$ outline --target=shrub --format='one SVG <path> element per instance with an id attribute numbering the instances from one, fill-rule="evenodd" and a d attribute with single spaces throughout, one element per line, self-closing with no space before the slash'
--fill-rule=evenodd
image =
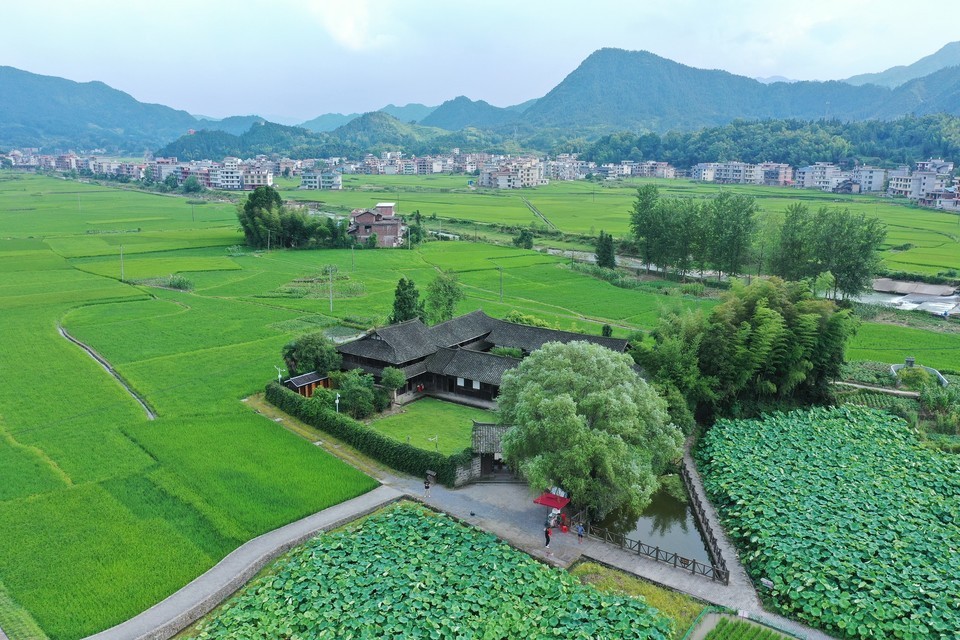
<path id="1" fill-rule="evenodd" d="M 342 413 L 338 414 L 329 409 L 325 400 L 319 401 L 309 400 L 273 381 L 266 388 L 266 400 L 283 411 L 301 420 L 307 424 L 323 431 L 353 447 L 363 453 L 394 469 L 417 476 L 425 476 L 427 470 L 435 471 L 439 482 L 448 486 L 454 486 L 457 468 L 470 462 L 473 453 L 470 448 L 451 456 L 445 456 L 439 453 L 427 451 L 392 439 Z"/>
<path id="2" fill-rule="evenodd" d="M 925 370 L 917 367 L 906 367 L 899 370 L 897 374 L 899 385 L 912 390 L 919 390 L 932 382 L 932 375 Z"/>

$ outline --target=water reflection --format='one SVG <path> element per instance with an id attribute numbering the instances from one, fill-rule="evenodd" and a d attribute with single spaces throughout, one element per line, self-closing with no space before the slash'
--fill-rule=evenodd
<path id="1" fill-rule="evenodd" d="M 710 560 L 695 522 L 691 506 L 675 498 L 666 491 L 662 489 L 655 493 L 649 506 L 639 515 L 628 510 L 617 511 L 610 514 L 596 524 L 609 530 L 680 555 L 709 564 Z"/>

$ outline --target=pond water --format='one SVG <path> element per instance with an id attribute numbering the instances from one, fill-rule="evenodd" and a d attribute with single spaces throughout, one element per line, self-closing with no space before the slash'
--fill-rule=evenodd
<path id="1" fill-rule="evenodd" d="M 661 489 L 654 495 L 650 504 L 636 520 L 629 514 L 614 512 L 595 524 L 648 545 L 657 546 L 666 551 L 677 553 L 681 556 L 710 564 L 710 559 L 694 519 L 692 506 L 679 500 Z"/>

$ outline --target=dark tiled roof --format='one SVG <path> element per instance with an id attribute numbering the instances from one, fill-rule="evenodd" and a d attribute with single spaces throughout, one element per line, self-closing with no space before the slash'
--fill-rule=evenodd
<path id="1" fill-rule="evenodd" d="M 501 440 L 503 435 L 511 427 L 488 423 L 479 423 L 474 421 L 472 433 L 472 449 L 475 454 L 486 453 L 502 453 Z"/>
<path id="2" fill-rule="evenodd" d="M 418 319 L 414 319 L 374 330 L 357 340 L 336 347 L 342 353 L 378 360 L 397 365 L 428 356 L 437 350 L 427 327 Z"/>
<path id="3" fill-rule="evenodd" d="M 450 347 L 480 338 L 489 333 L 499 321 L 486 315 L 481 309 L 430 327 L 429 332 L 438 346 Z"/>
<path id="4" fill-rule="evenodd" d="M 327 376 L 323 376 L 315 371 L 311 371 L 311 372 L 290 378 L 285 382 L 288 384 L 298 388 L 326 379 Z"/>
<path id="5" fill-rule="evenodd" d="M 566 343 L 574 341 L 583 341 L 595 343 L 618 352 L 624 352 L 629 341 L 622 339 L 610 338 L 530 326 L 501 321 L 497 322 L 487 339 L 497 346 L 504 347 L 520 348 L 528 352 L 532 352 L 540 348 L 547 342 L 559 342 Z"/>
<path id="6" fill-rule="evenodd" d="M 626 340 L 575 333 L 512 323 L 492 318 L 479 310 L 429 328 L 416 319 L 374 330 L 360 338 L 337 347 L 341 353 L 370 359 L 396 366 L 401 366 L 437 353 L 439 349 L 461 345 L 482 339 L 497 346 L 519 348 L 529 352 L 535 351 L 548 342 L 585 341 L 598 344 L 619 352 L 624 352 L 628 344 Z M 483 360 L 479 356 L 494 357 L 480 352 L 464 349 L 469 355 L 458 355 L 456 361 L 476 364 L 485 375 L 471 375 L 449 374 L 484 381 L 497 379 L 493 384 L 500 384 L 497 368 Z"/>
<path id="7" fill-rule="evenodd" d="M 466 349 L 441 348 L 426 361 L 427 371 L 437 374 L 459 377 L 499 386 L 504 372 L 518 365 L 520 361 L 512 358 Z"/>

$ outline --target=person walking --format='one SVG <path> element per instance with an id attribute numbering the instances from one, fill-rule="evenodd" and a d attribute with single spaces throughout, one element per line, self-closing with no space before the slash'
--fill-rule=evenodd
<path id="1" fill-rule="evenodd" d="M 549 550 L 550 546 L 551 538 L 551 530 L 549 526 L 544 528 L 545 542 L 545 549 Z"/>
<path id="2" fill-rule="evenodd" d="M 578 544 L 582 544 L 584 536 L 585 531 L 582 523 L 578 523 L 576 528 L 578 539 Z"/>
<path id="3" fill-rule="evenodd" d="M 424 495 L 425 499 L 430 497 L 430 493 L 431 483 L 429 477 L 427 477 L 424 482 Z"/>

